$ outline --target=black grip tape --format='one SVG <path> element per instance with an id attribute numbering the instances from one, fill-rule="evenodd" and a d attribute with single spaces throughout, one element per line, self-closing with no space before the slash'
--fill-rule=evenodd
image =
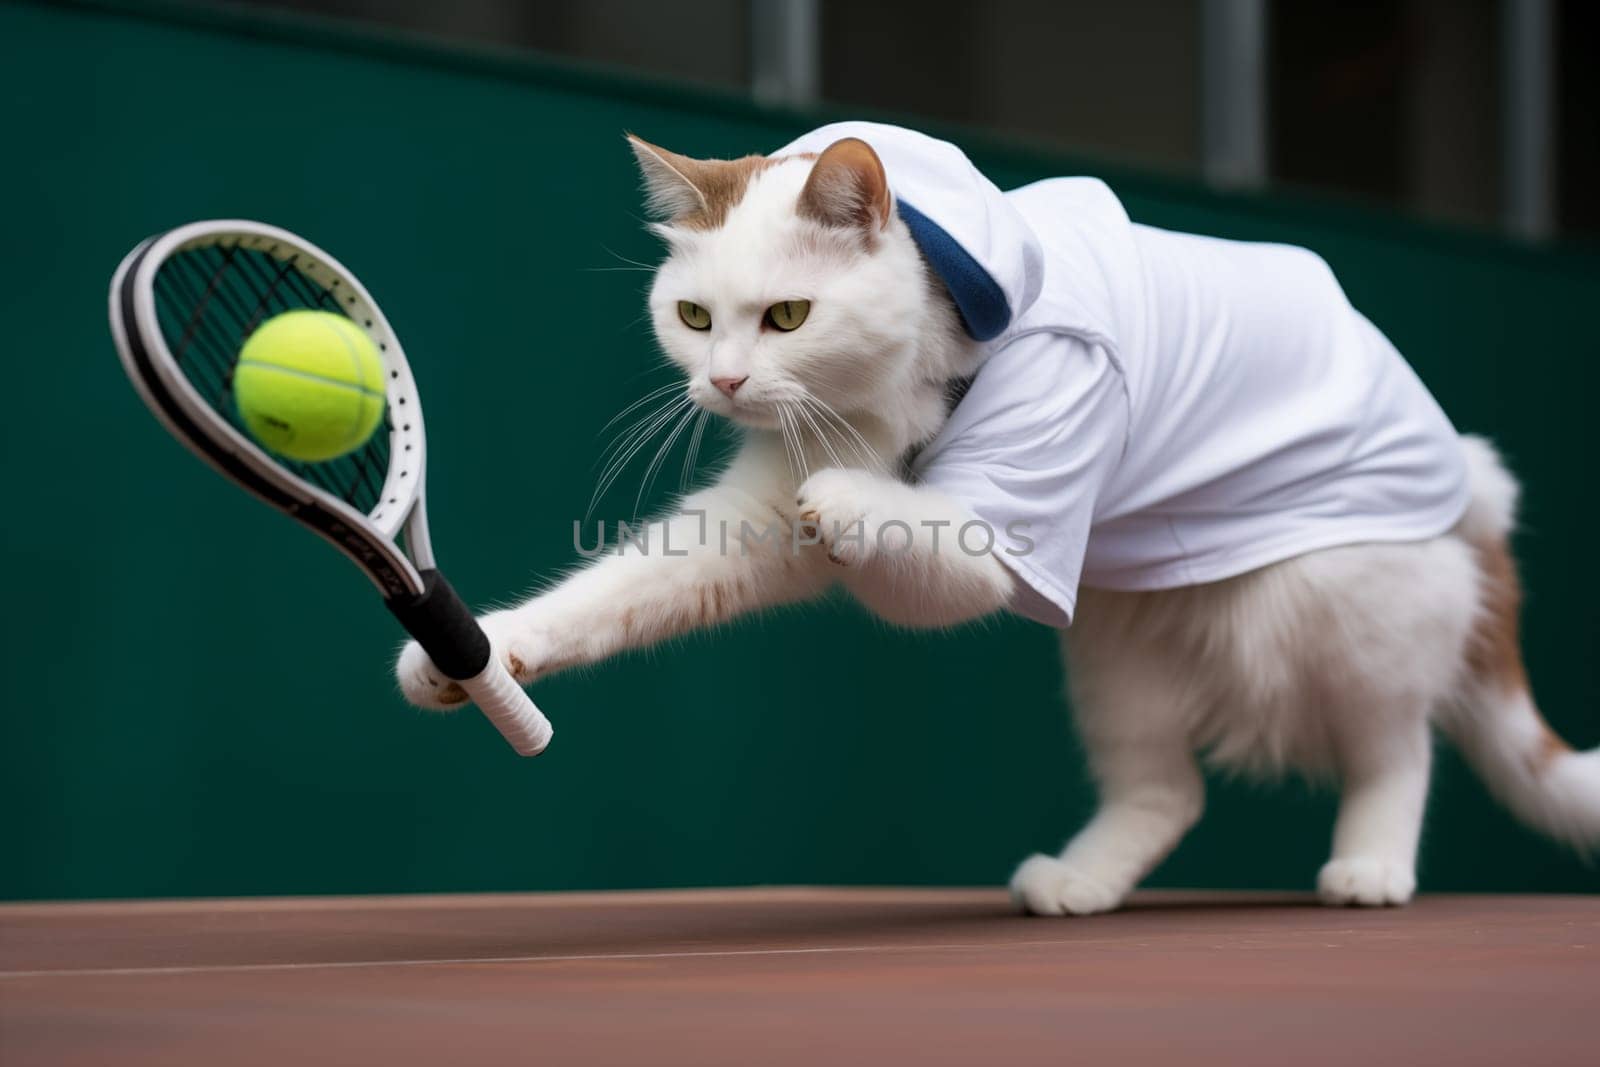
<path id="1" fill-rule="evenodd" d="M 419 643 L 442 673 L 454 681 L 476 677 L 488 665 L 492 650 L 489 642 L 470 611 L 447 580 L 436 570 L 419 571 L 424 583 L 423 593 L 385 599 L 386 605 L 400 623 Z"/>

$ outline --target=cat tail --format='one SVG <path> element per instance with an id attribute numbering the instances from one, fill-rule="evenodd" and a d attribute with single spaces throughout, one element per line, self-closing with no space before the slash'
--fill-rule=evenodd
<path id="1" fill-rule="evenodd" d="M 1514 523 L 1519 486 L 1489 442 L 1483 438 L 1467 435 L 1462 438 L 1470 473 L 1472 499 L 1454 534 L 1471 545 L 1478 563 L 1480 594 L 1463 683 L 1439 722 L 1500 801 L 1531 826 L 1588 854 L 1600 849 L 1600 749 L 1576 753 L 1553 732 L 1537 710 L 1523 665 L 1517 627 L 1522 589 L 1507 540 Z"/>

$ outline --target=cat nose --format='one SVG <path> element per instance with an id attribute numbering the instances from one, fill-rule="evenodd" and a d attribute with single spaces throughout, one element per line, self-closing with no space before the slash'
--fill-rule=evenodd
<path id="1" fill-rule="evenodd" d="M 736 392 L 748 379 L 748 375 L 739 377 L 714 377 L 710 380 L 716 388 L 731 399 Z"/>

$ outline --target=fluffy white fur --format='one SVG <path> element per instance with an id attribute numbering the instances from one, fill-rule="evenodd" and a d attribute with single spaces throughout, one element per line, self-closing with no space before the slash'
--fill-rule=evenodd
<path id="1" fill-rule="evenodd" d="M 1018 904 L 1035 914 L 1081 915 L 1115 908 L 1197 820 L 1204 804 L 1199 759 L 1255 774 L 1301 773 L 1342 783 L 1331 857 L 1317 879 L 1322 899 L 1334 904 L 1395 905 L 1410 899 L 1430 769 L 1431 723 L 1449 731 L 1507 805 L 1533 824 L 1582 848 L 1600 843 L 1600 754 L 1555 750 L 1526 689 L 1474 673 L 1468 649 L 1489 599 L 1480 548 L 1503 543 L 1513 521 L 1517 486 L 1486 442 L 1468 437 L 1474 501 L 1456 531 L 1422 543 L 1350 546 L 1317 552 L 1224 582 L 1160 592 L 1081 591 L 1076 622 L 1063 636 L 1074 707 L 1101 798 L 1098 812 L 1058 856 L 1033 856 L 1011 880 Z M 908 626 L 947 627 L 1003 609 L 1012 594 L 1013 578 L 996 556 L 934 549 L 919 537 L 908 552 L 881 552 L 875 535 L 885 522 L 949 521 L 952 531 L 971 517 L 955 499 L 899 479 L 899 457 L 932 437 L 945 418 L 945 383 L 972 371 L 979 356 L 899 219 L 834 223 L 797 210 L 815 164 L 795 158 L 754 170 L 737 201 L 715 227 L 656 226 L 670 250 L 653 283 L 649 307 L 659 343 L 682 369 L 691 402 L 746 427 L 744 446 L 712 487 L 691 495 L 651 533 L 658 549 L 663 524 L 688 556 L 629 550 L 600 557 L 547 592 L 482 620 L 498 653 L 522 682 L 768 606 L 813 598 L 837 581 L 883 618 Z M 706 205 L 691 162 L 636 142 L 651 202 L 675 213 Z M 397 672 L 406 697 L 423 707 L 453 707 L 465 699 L 413 642 L 400 655 Z M 775 517 L 802 530 L 791 542 L 751 541 L 724 552 L 715 533 L 699 545 L 701 530 L 763 530 Z M 789 334 L 762 325 L 767 306 L 796 298 L 812 302 L 808 321 Z M 680 299 L 708 308 L 713 328 L 697 332 L 679 320 Z M 748 378 L 732 397 L 711 385 L 717 377 Z M 834 199 L 850 172 L 829 175 Z M 863 538 L 838 537 L 860 521 Z"/>

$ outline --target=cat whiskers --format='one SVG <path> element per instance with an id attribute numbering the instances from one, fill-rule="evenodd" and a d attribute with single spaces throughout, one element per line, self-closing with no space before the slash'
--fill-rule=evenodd
<path id="1" fill-rule="evenodd" d="M 835 450 L 824 429 L 803 399 L 797 404 L 796 411 L 811 429 L 813 434 L 822 448 L 827 454 L 833 466 L 842 468 L 846 465 Z"/>
<path id="2" fill-rule="evenodd" d="M 694 405 L 687 391 L 683 391 L 642 416 L 622 431 L 602 453 L 603 469 L 586 511 L 585 520 L 592 515 L 595 507 L 606 492 L 641 449 L 664 427 Z M 659 391 L 655 394 L 681 389 L 679 384 Z M 653 398 L 647 396 L 643 403 L 647 403 Z"/>
<path id="3" fill-rule="evenodd" d="M 652 390 L 644 396 L 625 407 L 614 416 L 599 431 L 603 433 L 629 414 L 644 405 L 658 398 L 683 387 L 681 382 L 672 382 Z"/>
<path id="4" fill-rule="evenodd" d="M 787 458 L 797 487 L 809 477 L 809 467 L 794 415 L 787 401 L 776 401 L 774 410 L 777 415 Z"/>
<path id="5" fill-rule="evenodd" d="M 824 401 L 812 394 L 807 393 L 802 395 L 801 401 L 815 412 L 822 420 L 824 425 L 830 426 L 840 437 L 841 444 L 848 447 L 863 466 L 870 470 L 883 470 L 884 465 L 877 451 L 851 423 Z"/>
<path id="6" fill-rule="evenodd" d="M 689 441 L 679 485 L 680 492 L 687 492 L 689 487 L 705 427 L 710 415 L 709 410 L 702 410 L 696 418 L 695 425 Z"/>
<path id="7" fill-rule="evenodd" d="M 695 418 L 692 405 L 683 411 L 681 417 L 676 417 L 676 423 L 657 450 L 647 468 L 635 501 L 634 513 L 636 517 L 640 514 L 643 500 L 648 493 L 655 477 L 676 440 Z"/>
<path id="8" fill-rule="evenodd" d="M 641 440 L 641 435 L 647 435 L 657 429 L 659 421 L 671 414 L 682 401 L 682 397 L 670 398 L 651 410 L 620 431 L 602 452 L 600 461 L 605 469 L 602 473 L 602 480 L 611 473 L 615 461 L 619 460 L 627 449 Z"/>
<path id="9" fill-rule="evenodd" d="M 782 401 L 777 401 L 774 407 L 774 414 L 776 415 L 784 449 L 785 458 L 791 474 L 798 486 L 800 482 L 799 471 L 795 463 L 792 443 L 790 438 L 786 412 Z"/>
<path id="10" fill-rule="evenodd" d="M 639 271 L 651 273 L 656 271 L 656 267 L 624 256 L 610 248 L 603 245 L 601 247 L 605 252 L 626 265 L 622 266 L 590 267 L 580 269 L 587 271 Z"/>

